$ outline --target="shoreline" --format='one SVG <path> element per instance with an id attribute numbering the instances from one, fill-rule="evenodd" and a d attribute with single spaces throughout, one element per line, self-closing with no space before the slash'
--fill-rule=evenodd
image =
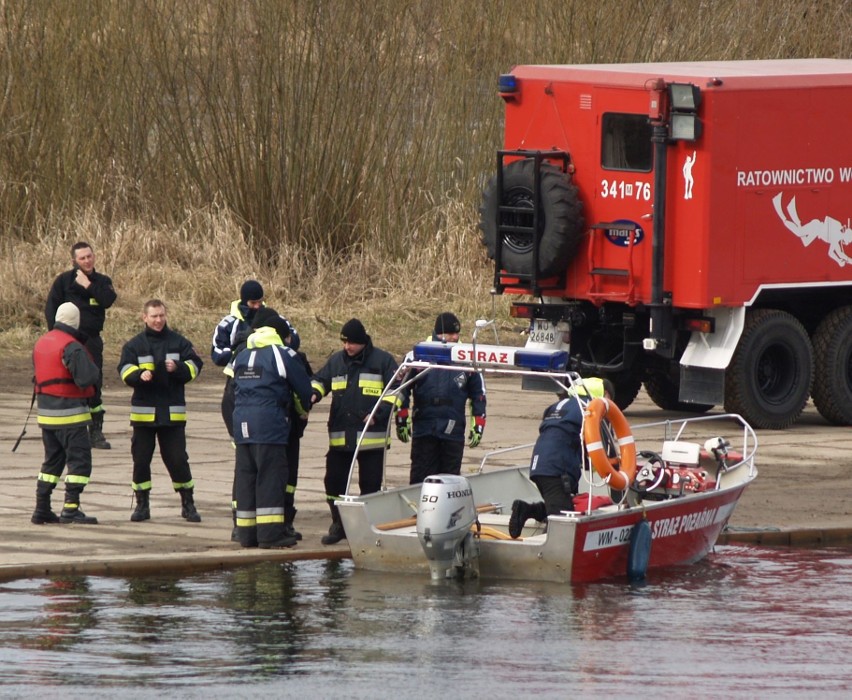
<path id="1" fill-rule="evenodd" d="M 15 454 L 10 452 L 23 426 L 32 394 L 27 375 L 21 372 L 6 382 L 7 390 L 0 398 L 0 440 L 7 450 L 3 473 L 4 489 L 0 499 L 0 527 L 6 535 L 0 545 L 0 580 L 53 576 L 96 575 L 115 576 L 214 570 L 266 561 L 350 557 L 347 541 L 327 548 L 319 543 L 330 522 L 324 491 L 324 457 L 327 447 L 326 421 L 329 401 L 315 406 L 302 445 L 295 527 L 305 538 L 292 550 L 243 550 L 230 540 L 231 525 L 230 496 L 233 474 L 233 449 L 222 422 L 220 410 L 222 383 L 215 369 L 187 388 L 188 406 L 187 443 L 202 523 L 189 523 L 180 518 L 180 500 L 171 488 L 167 472 L 156 454 L 153 465 L 152 520 L 141 523 L 131 523 L 129 390 L 108 377 L 104 392 L 106 412 L 105 433 L 113 449 L 93 451 L 93 479 L 81 497 L 84 511 L 99 518 L 99 525 L 34 525 L 29 521 L 35 504 L 35 481 L 43 456 L 41 434 L 31 414 L 26 435 Z M 844 458 L 852 435 L 848 429 L 828 426 L 810 405 L 799 422 L 787 430 L 759 432 L 758 476 L 740 500 L 717 544 L 804 547 L 843 546 L 852 542 L 850 505 L 845 497 L 826 495 L 826 481 L 832 484 L 831 493 L 844 494 L 852 476 Z M 499 380 L 489 380 L 488 422 L 482 446 L 466 450 L 462 473 L 476 469 L 487 451 L 527 442 L 536 434 L 541 411 L 549 396 L 535 392 L 500 391 L 512 387 Z M 408 447 L 394 439 L 387 458 L 386 483 L 392 487 L 408 483 Z M 634 424 L 681 415 L 659 411 L 643 392 L 624 414 Z M 61 489 L 54 493 L 54 507 L 61 496 Z"/>

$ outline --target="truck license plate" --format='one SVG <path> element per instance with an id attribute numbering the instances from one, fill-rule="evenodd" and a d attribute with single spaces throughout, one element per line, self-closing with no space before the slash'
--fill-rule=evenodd
<path id="1" fill-rule="evenodd" d="M 560 334 L 557 332 L 556 325 L 548 321 L 539 319 L 534 319 L 529 337 L 529 342 L 539 343 L 551 345 L 556 345 Z"/>

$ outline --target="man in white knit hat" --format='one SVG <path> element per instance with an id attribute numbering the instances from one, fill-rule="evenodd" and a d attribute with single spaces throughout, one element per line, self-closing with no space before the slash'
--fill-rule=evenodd
<path id="1" fill-rule="evenodd" d="M 42 430 L 45 453 L 44 462 L 37 479 L 36 508 L 31 519 L 34 524 L 67 523 L 96 524 L 98 519 L 86 515 L 80 508 L 80 495 L 89 481 L 92 468 L 92 455 L 88 428 L 92 420 L 88 401 L 94 394 L 100 375 L 99 369 L 84 345 L 86 337 L 79 331 L 80 309 L 72 302 L 64 302 L 57 308 L 54 326 L 36 342 L 33 352 L 34 377 L 38 411 L 38 423 Z M 51 508 L 51 495 L 67 466 L 64 507 L 58 517 Z"/>

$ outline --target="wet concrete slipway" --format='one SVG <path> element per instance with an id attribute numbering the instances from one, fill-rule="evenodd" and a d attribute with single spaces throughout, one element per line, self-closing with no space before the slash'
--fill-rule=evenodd
<path id="1" fill-rule="evenodd" d="M 319 542 L 330 521 L 323 486 L 328 401 L 316 406 L 303 441 L 295 524 L 304 537 L 297 547 L 286 550 L 243 549 L 231 541 L 230 496 L 235 456 L 218 408 L 223 384 L 216 368 L 187 389 L 189 417 L 187 431 L 189 456 L 196 484 L 195 499 L 203 522 L 192 524 L 180 518 L 180 504 L 157 453 L 153 462 L 152 520 L 134 524 L 128 519 L 132 510 L 130 443 L 131 430 L 128 421 L 129 389 L 108 380 L 104 395 L 107 408 L 105 431 L 113 449 L 94 451 L 93 477 L 82 498 L 82 510 L 100 520 L 98 525 L 34 525 L 29 521 L 34 507 L 36 479 L 43 456 L 41 437 L 34 415 L 30 417 L 26 436 L 14 454 L 10 451 L 20 432 L 31 397 L 26 388 L 0 396 L 0 447 L 3 453 L 0 481 L 0 580 L 68 574 L 127 575 L 208 570 L 245 565 L 259 561 L 349 557 L 346 541 L 328 548 Z M 810 407 L 804 419 L 789 431 L 760 431 L 759 478 L 743 498 L 722 541 L 823 546 L 851 542 L 848 490 L 852 468 L 848 455 L 852 440 L 849 428 L 829 428 Z M 482 447 L 467 450 L 463 471 L 475 469 L 487 450 L 534 441 L 541 412 L 550 396 L 531 392 L 499 391 L 502 379 L 489 383 L 489 419 Z M 408 446 L 394 440 L 389 456 L 386 481 L 390 487 L 407 483 Z M 630 422 L 659 420 L 664 415 L 642 394 L 626 413 Z M 820 503 L 820 493 L 832 509 L 823 513 L 806 505 Z M 54 510 L 61 508 L 61 485 L 53 495 Z"/>

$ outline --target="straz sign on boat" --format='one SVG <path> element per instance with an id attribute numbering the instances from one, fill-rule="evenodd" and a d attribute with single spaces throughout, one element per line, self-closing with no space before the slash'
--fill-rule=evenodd
<path id="1" fill-rule="evenodd" d="M 452 347 L 451 356 L 452 361 L 458 363 L 475 363 L 504 366 L 513 366 L 515 363 L 515 355 L 516 349 L 509 347 L 490 345 L 480 345 L 458 344 Z"/>
<path id="2" fill-rule="evenodd" d="M 727 519 L 733 510 L 736 502 L 713 508 L 706 508 L 700 511 L 692 512 L 670 517 L 661 518 L 650 522 L 653 540 L 656 540 L 702 529 L 712 526 Z M 625 545 L 629 543 L 634 524 L 629 525 L 588 532 L 584 542 L 584 551 L 592 551 Z"/>

